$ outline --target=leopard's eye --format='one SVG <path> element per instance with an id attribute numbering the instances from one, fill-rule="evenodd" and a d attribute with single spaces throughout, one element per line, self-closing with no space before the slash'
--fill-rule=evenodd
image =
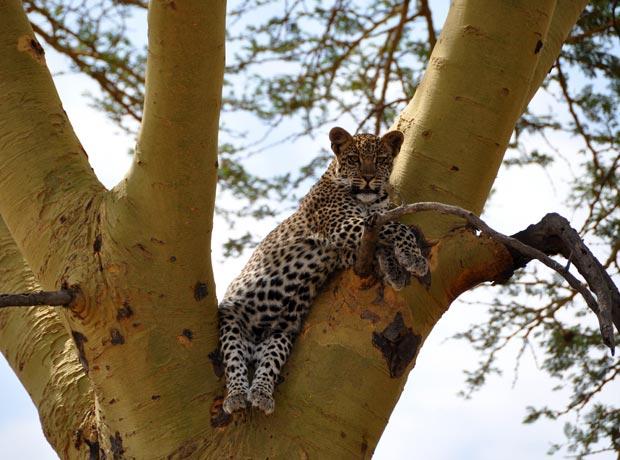
<path id="1" fill-rule="evenodd" d="M 359 158 L 360 157 L 351 155 L 346 158 L 346 162 L 349 166 L 353 166 L 354 167 L 359 165 Z"/>

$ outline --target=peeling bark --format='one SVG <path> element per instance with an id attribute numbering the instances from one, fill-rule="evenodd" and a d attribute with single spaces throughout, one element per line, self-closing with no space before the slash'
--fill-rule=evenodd
<path id="1" fill-rule="evenodd" d="M 401 377 L 415 356 L 421 343 L 421 338 L 413 333 L 411 329 L 405 326 L 401 313 L 398 312 L 391 323 L 381 332 L 373 332 L 373 345 L 380 349 L 388 365 L 391 378 Z"/>

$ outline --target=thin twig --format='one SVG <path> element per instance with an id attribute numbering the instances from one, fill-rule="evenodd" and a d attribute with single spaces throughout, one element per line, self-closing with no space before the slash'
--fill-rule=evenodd
<path id="1" fill-rule="evenodd" d="M 562 70 L 559 58 L 554 65 L 557 71 L 558 81 L 562 91 L 563 95 L 566 100 L 569 111 L 573 119 L 577 133 L 582 137 L 590 153 L 591 151 L 593 162 L 598 172 L 601 168 L 598 159 L 599 152 L 594 148 L 591 136 L 586 132 L 574 107 L 575 103 L 574 99 L 569 95 L 567 80 Z"/>
<path id="2" fill-rule="evenodd" d="M 580 42 L 587 38 L 594 36 L 607 31 L 609 29 L 614 28 L 614 19 L 612 18 L 605 23 L 598 26 L 599 27 L 594 27 L 581 33 L 570 36 L 565 40 L 565 44 L 575 44 Z M 613 13 L 613 7 L 612 10 Z"/>
<path id="3" fill-rule="evenodd" d="M 404 0 L 401 10 L 401 16 L 397 27 L 394 31 L 391 45 L 389 48 L 384 66 L 384 79 L 379 100 L 377 104 L 378 106 L 385 105 L 387 91 L 390 81 L 391 68 L 394 58 L 394 54 L 401 40 L 404 27 L 407 20 L 407 16 L 409 7 L 409 0 Z M 375 129 L 375 134 L 378 135 L 380 130 L 381 122 L 384 114 L 377 110 L 377 113 Z M 387 38 L 388 43 L 392 34 L 390 33 Z"/>
<path id="4" fill-rule="evenodd" d="M 75 295 L 73 291 L 65 289 L 62 289 L 58 291 L 38 291 L 26 293 L 8 294 L 0 294 L 0 308 L 9 307 L 34 306 L 68 306 L 73 300 Z"/>

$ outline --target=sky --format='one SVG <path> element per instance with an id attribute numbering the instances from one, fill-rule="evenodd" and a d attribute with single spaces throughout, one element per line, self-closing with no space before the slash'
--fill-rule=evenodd
<path id="1" fill-rule="evenodd" d="M 512 346 L 501 354 L 499 364 L 505 371 L 505 375 L 492 377 L 487 385 L 469 401 L 456 395 L 464 386 L 464 369 L 474 369 L 479 356 L 465 343 L 448 339 L 454 334 L 466 329 L 467 325 L 485 320 L 485 306 L 481 303 L 494 295 L 494 290 L 474 290 L 455 303 L 439 322 L 422 349 L 417 362 L 373 457 L 377 460 L 407 460 L 411 459 L 448 460 L 456 459 L 497 460 L 543 459 L 552 442 L 563 442 L 562 422 L 540 421 L 532 425 L 522 425 L 526 405 L 548 405 L 560 407 L 566 396 L 550 390 L 553 384 L 537 367 L 531 355 L 525 354 L 516 382 L 513 370 L 517 350 Z M 564 203 L 573 175 L 580 173 L 559 162 L 549 174 L 537 167 L 500 169 L 493 196 L 485 210 L 484 218 L 493 228 L 509 235 L 537 221 L 547 212 L 558 211 L 574 222 L 580 219 L 580 210 L 568 209 Z M 132 161 L 129 152 L 134 141 L 110 122 L 100 113 L 89 107 L 83 93 L 98 90 L 86 77 L 64 74 L 54 78 L 65 109 L 88 154 L 94 170 L 105 185 L 110 188 L 123 177 Z M 0 356 L 0 460 L 44 460 L 57 458 L 43 437 L 35 408 L 4 359 Z M 219 298 L 250 254 L 224 261 L 220 247 L 228 230 L 222 219 L 215 219 L 213 263 Z M 267 161 L 256 156 L 254 167 L 267 173 L 274 163 L 285 169 L 294 167 L 295 161 L 286 159 L 288 152 L 274 152 L 282 161 Z M 295 144 L 295 151 L 302 149 L 302 157 L 309 158 L 322 147 L 329 147 L 326 137 Z M 550 141 L 568 156 L 579 147 L 572 140 L 556 136 Z M 48 64 L 54 72 L 63 68 L 64 60 L 46 48 Z M 545 107 L 555 102 L 538 95 L 532 104 Z M 448 2 L 442 0 L 435 22 L 440 25 Z M 265 224 L 258 223 L 257 230 L 265 234 L 271 229 Z M 601 460 L 614 458 L 610 453 L 590 457 Z M 620 382 L 614 382 L 615 395 L 620 395 Z"/>

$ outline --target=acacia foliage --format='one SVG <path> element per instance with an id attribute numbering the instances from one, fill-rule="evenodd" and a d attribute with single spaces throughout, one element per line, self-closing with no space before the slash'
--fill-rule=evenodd
<path id="1" fill-rule="evenodd" d="M 293 145 L 306 137 L 322 133 L 335 122 L 374 134 L 387 129 L 413 95 L 438 36 L 436 20 L 437 3 L 425 0 L 287 0 L 238 0 L 229 3 L 227 67 L 222 116 L 219 179 L 220 193 L 236 200 L 233 207 L 218 206 L 217 211 L 233 225 L 240 218 L 258 219 L 278 216 L 293 204 L 329 160 L 328 152 L 318 152 L 296 171 L 270 176 L 255 175 L 248 164 L 255 155 L 268 155 L 272 147 L 282 144 Z M 617 277 L 620 271 L 620 148 L 619 106 L 620 94 L 620 20 L 617 0 L 597 0 L 590 3 L 570 35 L 541 90 L 557 101 L 551 110 L 525 112 L 517 126 L 504 164 L 513 167 L 537 166 L 547 168 L 561 160 L 576 166 L 575 183 L 567 203 L 587 210 L 579 229 L 584 239 L 595 246 L 609 273 Z M 524 421 L 531 424 L 541 417 L 571 420 L 566 414 L 579 413 L 578 423 L 565 422 L 566 440 L 555 445 L 552 450 L 564 449 L 580 458 L 600 450 L 620 451 L 620 408 L 599 398 L 620 372 L 620 362 L 606 354 L 595 324 L 584 320 L 587 307 L 554 276 L 530 268 L 514 276 L 489 308 L 489 320 L 457 335 L 480 352 L 480 367 L 466 371 L 466 395 L 483 386 L 490 373 L 498 372 L 496 357 L 509 343 L 520 343 L 519 362 L 528 348 L 539 350 L 539 368 L 571 393 L 564 408 L 529 408 Z M 141 118 L 146 50 L 144 40 L 131 25 L 146 12 L 147 0 L 26 0 L 24 4 L 37 34 L 48 45 L 66 57 L 70 71 L 85 73 L 98 84 L 101 92 L 89 95 L 92 104 L 128 133 L 136 130 Z M 254 243 L 253 233 L 243 232 L 225 243 L 226 254 L 235 255 Z M 561 152 L 547 139 L 555 133 L 570 137 L 579 148 L 576 152 Z"/>

